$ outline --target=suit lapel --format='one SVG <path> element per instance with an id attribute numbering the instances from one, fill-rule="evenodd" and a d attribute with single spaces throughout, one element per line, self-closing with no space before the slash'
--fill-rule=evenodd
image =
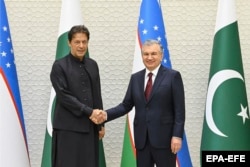
<path id="1" fill-rule="evenodd" d="M 139 80 L 136 80 L 136 84 L 138 84 L 139 91 L 138 89 L 137 91 L 139 92 L 140 96 L 142 96 L 145 102 L 146 103 L 147 103 L 144 92 L 145 80 L 145 74 L 146 70 L 144 70 L 146 69 L 142 70 L 139 74 L 137 78 Z"/>

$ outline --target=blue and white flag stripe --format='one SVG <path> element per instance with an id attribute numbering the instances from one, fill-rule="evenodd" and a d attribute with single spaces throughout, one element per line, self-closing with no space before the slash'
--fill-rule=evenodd
<path id="1" fill-rule="evenodd" d="M 0 162 L 1 166 L 11 166 L 26 167 L 30 167 L 30 163 L 28 149 L 25 127 L 19 88 L 14 55 L 11 38 L 6 9 L 4 1 L 0 0 L 0 115 L 0 151 Z"/>
<path id="2" fill-rule="evenodd" d="M 172 68 L 171 67 L 171 62 L 169 56 L 168 44 L 167 42 L 165 30 L 165 26 L 164 26 L 162 13 L 160 3 L 158 0 L 143 0 L 141 4 L 140 17 L 139 15 L 138 26 L 138 38 L 140 42 L 140 44 L 142 44 L 148 39 L 154 39 L 160 41 L 162 45 L 164 50 L 164 54 L 162 64 L 166 67 Z"/>

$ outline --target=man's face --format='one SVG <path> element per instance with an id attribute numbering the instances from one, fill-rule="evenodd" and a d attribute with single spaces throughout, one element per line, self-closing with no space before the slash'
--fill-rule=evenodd
<path id="1" fill-rule="evenodd" d="M 86 34 L 82 33 L 76 33 L 75 35 L 74 33 L 72 40 L 68 42 L 69 46 L 71 49 L 71 54 L 75 57 L 80 58 L 78 59 L 82 60 L 84 56 L 87 51 L 88 45 L 88 40 Z"/>
<path id="2" fill-rule="evenodd" d="M 152 45 L 144 45 L 142 48 L 142 56 L 143 62 L 145 66 L 148 70 L 153 71 L 161 62 L 163 55 L 161 51 L 160 46 L 158 44 L 154 44 Z"/>

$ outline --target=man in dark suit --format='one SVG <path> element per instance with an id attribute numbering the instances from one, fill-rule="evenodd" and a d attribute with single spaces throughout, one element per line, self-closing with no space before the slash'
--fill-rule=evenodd
<path id="1" fill-rule="evenodd" d="M 92 118 L 94 122 L 101 122 L 106 119 L 109 121 L 119 117 L 129 112 L 135 106 L 134 127 L 134 140 L 136 149 L 137 161 L 137 167 L 153 167 L 155 163 L 157 167 L 176 167 L 176 154 L 181 147 L 184 130 L 185 114 L 185 110 L 184 89 L 181 74 L 177 71 L 163 67 L 161 63 L 163 56 L 163 50 L 161 45 L 158 41 L 152 40 L 147 40 L 142 47 L 142 56 L 143 62 L 146 68 L 132 75 L 129 84 L 126 94 L 122 103 L 115 107 L 107 110 L 100 115 Z M 149 93 L 147 84 L 149 81 Z M 147 77 L 149 73 L 151 76 Z"/>
<path id="2" fill-rule="evenodd" d="M 68 34 L 68 42 L 70 49 L 70 53 L 64 57 L 54 62 L 50 76 L 53 87 L 56 93 L 56 98 L 53 123 L 52 150 L 52 167 L 98 167 L 98 135 L 101 139 L 104 135 L 104 127 L 94 124 L 89 118 L 92 114 L 95 108 L 102 109 L 103 107 L 102 101 L 99 71 L 97 63 L 92 59 L 85 56 L 88 48 L 89 34 L 88 28 L 83 25 L 78 25 L 72 27 Z"/>

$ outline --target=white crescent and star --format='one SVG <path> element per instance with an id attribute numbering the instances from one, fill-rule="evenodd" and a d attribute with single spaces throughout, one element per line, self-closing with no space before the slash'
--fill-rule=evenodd
<path id="1" fill-rule="evenodd" d="M 222 70 L 214 74 L 211 79 L 208 86 L 207 96 L 206 105 L 206 111 L 205 116 L 207 124 L 211 131 L 216 134 L 223 137 L 229 137 L 219 130 L 214 121 L 212 113 L 212 104 L 214 95 L 219 86 L 224 82 L 230 79 L 239 79 L 243 81 L 244 83 L 244 79 L 240 73 L 234 70 L 226 69 L 227 70 Z"/>
<path id="2" fill-rule="evenodd" d="M 247 107 L 244 107 L 241 103 L 241 112 L 237 114 L 237 115 L 242 117 L 243 121 L 243 124 L 245 124 L 246 119 L 249 119 L 249 117 L 247 113 Z"/>

